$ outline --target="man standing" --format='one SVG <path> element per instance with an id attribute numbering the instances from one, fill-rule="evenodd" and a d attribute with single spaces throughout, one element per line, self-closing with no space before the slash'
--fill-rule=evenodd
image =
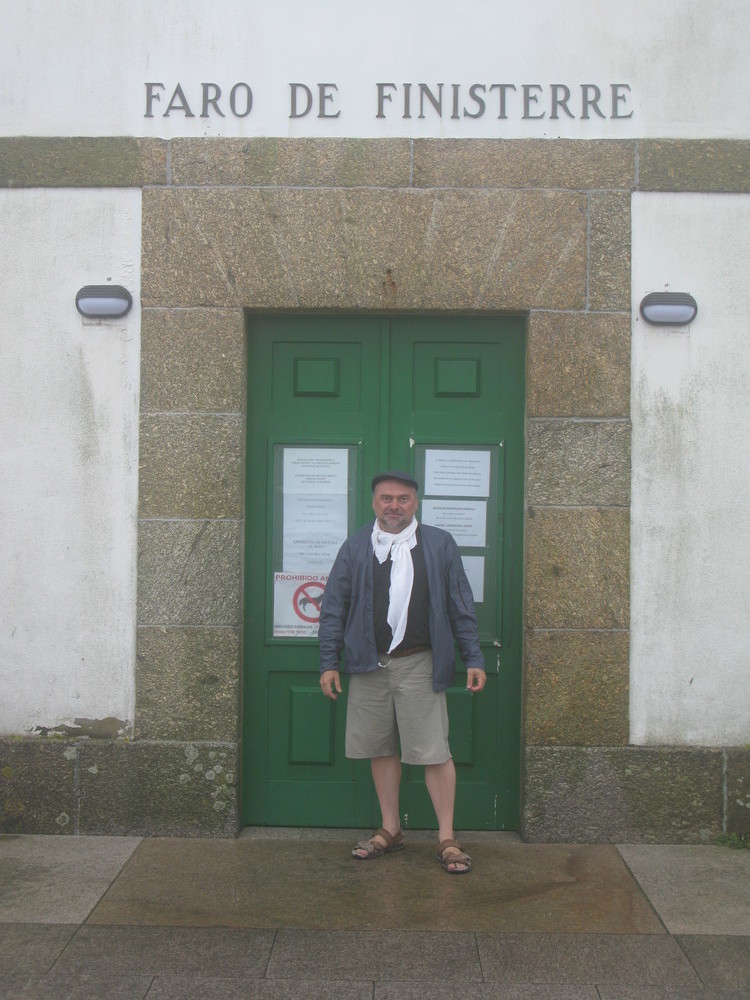
<path id="1" fill-rule="evenodd" d="M 369 758 L 383 823 L 380 829 L 353 849 L 354 858 L 367 861 L 403 847 L 399 805 L 401 763 L 425 765 L 425 782 L 438 820 L 438 857 L 447 873 L 460 875 L 471 870 L 471 860 L 456 840 L 453 828 L 456 774 L 448 743 L 448 721 L 445 691 L 453 683 L 455 672 L 454 639 L 467 668 L 467 687 L 472 693 L 483 690 L 486 678 L 472 595 L 456 543 L 446 530 L 417 523 L 418 482 L 404 471 L 385 471 L 372 479 L 374 522 L 346 539 L 335 560 L 323 597 L 319 631 L 322 692 L 334 701 L 342 690 L 339 671 L 341 654 L 350 678 L 347 710 L 346 757 Z"/>

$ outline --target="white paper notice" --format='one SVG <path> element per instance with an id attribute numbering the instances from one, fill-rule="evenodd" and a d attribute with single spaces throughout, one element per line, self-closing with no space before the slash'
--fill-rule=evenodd
<path id="1" fill-rule="evenodd" d="M 421 516 L 424 523 L 436 526 L 448 531 L 459 546 L 470 547 L 484 547 L 486 543 L 486 519 L 487 503 L 483 500 L 445 500 L 425 499 L 422 503 Z"/>
<path id="2" fill-rule="evenodd" d="M 347 535 L 348 500 L 346 495 L 285 494 L 283 506 L 283 573 L 306 572 L 328 573 L 339 549 Z"/>
<path id="3" fill-rule="evenodd" d="M 283 573 L 328 573 L 338 551 L 348 534 L 348 449 L 300 448 L 284 448 L 283 467 L 283 536 L 282 567 Z"/>
<path id="4" fill-rule="evenodd" d="M 348 485 L 348 449 L 284 448 L 283 483 L 284 494 L 346 494 Z"/>
<path id="5" fill-rule="evenodd" d="M 490 451 L 478 450 L 459 450 L 427 449 L 425 453 L 425 479 L 424 494 L 435 496 L 476 497 L 490 497 Z"/>
<path id="6" fill-rule="evenodd" d="M 484 599 L 484 574 L 485 558 L 482 556 L 470 556 L 462 555 L 462 561 L 469 583 L 471 587 L 475 603 L 482 603 Z"/>

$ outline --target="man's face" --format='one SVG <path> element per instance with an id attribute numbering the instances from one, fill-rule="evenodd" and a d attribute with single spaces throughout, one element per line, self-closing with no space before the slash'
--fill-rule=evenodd
<path id="1" fill-rule="evenodd" d="M 411 523 L 418 505 L 417 490 L 398 480 L 385 480 L 377 484 L 373 497 L 372 507 L 381 530 L 391 533 L 400 533 Z"/>

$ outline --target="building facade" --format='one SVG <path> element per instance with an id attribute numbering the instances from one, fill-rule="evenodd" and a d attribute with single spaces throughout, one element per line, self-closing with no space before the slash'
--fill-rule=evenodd
<path id="1" fill-rule="evenodd" d="M 461 781 L 477 790 L 477 802 L 460 803 L 463 828 L 517 829 L 529 840 L 701 841 L 750 827 L 750 592 L 745 494 L 750 477 L 750 310 L 745 289 L 750 255 L 750 128 L 741 97 L 750 81 L 736 41 L 750 25 L 744 3 L 666 3 L 656 15 L 645 3 L 580 5 L 563 20 L 542 0 L 507 21 L 487 3 L 468 24 L 448 4 L 422 4 L 377 26 L 333 2 L 315 14 L 236 3 L 182 5 L 180 22 L 143 4 L 78 39 L 80 61 L 53 48 L 54 31 L 73 38 L 87 2 L 58 13 L 52 26 L 9 10 L 8 64 L 25 87 L 6 85 L 0 127 L 0 191 L 6 300 L 2 324 L 3 553 L 0 664 L 0 750 L 4 832 L 234 836 L 243 825 L 368 825 L 371 810 L 362 781 L 338 756 L 340 723 L 316 694 L 314 626 L 283 630 L 284 574 L 303 582 L 323 573 L 291 540 L 292 510 L 316 528 L 308 478 L 292 480 L 295 459 L 340 461 L 345 528 L 365 522 L 368 477 L 390 458 L 419 472 L 433 506 L 495 527 L 463 526 L 466 555 L 476 560 L 491 695 L 483 709 L 454 699 Z M 109 283 L 128 288 L 135 307 L 121 319 L 85 319 L 74 308 L 78 288 Z M 647 292 L 690 292 L 699 308 L 691 323 L 652 327 L 638 309 Z M 486 456 L 489 486 L 440 488 L 438 472 L 459 453 L 479 477 Z M 36 54 L 19 54 L 11 42 L 33 27 L 43 35 Z M 423 825 L 415 799 L 403 823 Z"/>

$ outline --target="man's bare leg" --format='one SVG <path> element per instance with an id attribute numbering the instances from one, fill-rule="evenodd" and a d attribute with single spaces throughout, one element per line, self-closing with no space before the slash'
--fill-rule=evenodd
<path id="1" fill-rule="evenodd" d="M 438 836 L 439 842 L 455 839 L 453 826 L 456 786 L 456 773 L 453 759 L 449 760 L 441 764 L 425 766 L 425 781 L 438 822 L 439 832 Z M 465 864 L 459 862 L 454 866 L 450 865 L 450 853 L 460 854 L 457 848 L 448 848 L 447 862 L 449 866 L 462 870 L 466 868 Z"/>
<path id="2" fill-rule="evenodd" d="M 454 761 L 450 759 L 441 764 L 425 766 L 425 781 L 437 818 L 439 830 L 439 840 L 454 839 L 453 825 L 456 787 L 456 775 Z"/>
<path id="3" fill-rule="evenodd" d="M 381 813 L 382 827 L 395 837 L 401 830 L 399 810 L 399 794 L 401 778 L 401 762 L 398 755 L 371 758 L 371 771 Z M 369 839 L 379 846 L 385 846 L 385 842 L 378 835 Z M 363 857 L 367 854 L 364 850 L 357 853 Z"/>
<path id="4" fill-rule="evenodd" d="M 387 830 L 394 836 L 400 829 L 399 796 L 401 777 L 401 762 L 398 755 L 371 758 L 371 768 L 373 780 L 381 812 L 383 828 Z"/>

